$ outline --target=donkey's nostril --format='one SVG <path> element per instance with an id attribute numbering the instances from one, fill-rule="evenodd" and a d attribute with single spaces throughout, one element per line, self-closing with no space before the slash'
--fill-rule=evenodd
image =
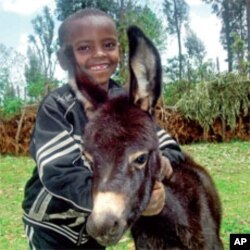
<path id="1" fill-rule="evenodd" d="M 117 228 L 119 224 L 118 220 L 114 220 L 113 224 L 113 228 Z"/>
<path id="2" fill-rule="evenodd" d="M 113 235 L 117 233 L 117 230 L 119 230 L 119 223 L 117 220 L 113 222 L 113 227 L 112 225 L 109 232 L 111 236 L 112 235 Z"/>

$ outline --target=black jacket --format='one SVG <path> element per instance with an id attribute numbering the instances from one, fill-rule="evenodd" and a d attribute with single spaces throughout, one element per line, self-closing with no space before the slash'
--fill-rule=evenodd
<path id="1" fill-rule="evenodd" d="M 30 149 L 31 154 L 37 165 L 30 180 L 27 183 L 25 189 L 25 197 L 22 205 L 24 210 L 24 223 L 36 227 L 42 227 L 53 230 L 66 237 L 74 243 L 83 243 L 87 240 L 87 236 L 84 232 L 86 217 L 91 212 L 92 204 L 91 190 L 92 178 L 92 172 L 87 162 L 82 155 L 82 137 L 83 129 L 87 121 L 82 105 L 76 98 L 75 94 L 69 85 L 65 85 L 50 93 L 43 101 L 39 109 L 36 119 L 36 123 L 33 131 Z M 183 156 L 177 143 L 164 130 L 159 129 L 158 133 L 159 139 L 159 145 L 162 152 L 172 163 L 181 160 Z M 110 92 L 116 92 L 123 89 L 111 79 L 109 89 Z"/>

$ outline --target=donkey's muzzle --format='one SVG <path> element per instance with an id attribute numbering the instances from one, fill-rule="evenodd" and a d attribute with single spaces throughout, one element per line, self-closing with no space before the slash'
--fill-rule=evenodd
<path id="1" fill-rule="evenodd" d="M 93 209 L 87 221 L 87 233 L 92 237 L 100 244 L 105 246 L 114 244 L 121 238 L 123 234 L 127 227 L 126 221 L 124 217 L 125 205 L 125 196 L 123 193 L 108 191 L 100 191 L 95 193 L 93 201 Z"/>
<path id="2" fill-rule="evenodd" d="M 125 221 L 119 218 L 115 215 L 111 213 L 102 214 L 102 217 L 96 216 L 95 213 L 94 213 L 89 216 L 87 223 L 86 229 L 88 234 L 93 238 L 101 245 L 106 246 L 114 244 L 119 241 L 123 234 L 126 229 L 126 225 Z"/>

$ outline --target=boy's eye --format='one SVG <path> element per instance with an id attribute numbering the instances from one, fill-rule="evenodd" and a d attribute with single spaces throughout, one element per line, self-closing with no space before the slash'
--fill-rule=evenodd
<path id="1" fill-rule="evenodd" d="M 91 51 L 91 46 L 89 45 L 82 45 L 77 47 L 77 51 L 86 53 Z"/>
<path id="2" fill-rule="evenodd" d="M 112 50 L 116 48 L 117 47 L 117 43 L 115 41 L 111 41 L 109 42 L 105 42 L 104 44 L 104 48 L 107 50 Z"/>

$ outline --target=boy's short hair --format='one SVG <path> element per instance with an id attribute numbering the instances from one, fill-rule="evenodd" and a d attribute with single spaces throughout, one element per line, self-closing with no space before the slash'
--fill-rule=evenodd
<path id="1" fill-rule="evenodd" d="M 76 12 L 67 17 L 62 23 L 59 28 L 58 33 L 59 43 L 60 47 L 62 47 L 65 41 L 65 37 L 67 33 L 67 30 L 71 22 L 71 21 L 86 17 L 91 16 L 103 16 L 109 18 L 113 23 L 114 21 L 110 15 L 109 15 L 105 12 L 99 9 L 91 8 L 85 8 L 80 10 L 79 10 Z"/>

